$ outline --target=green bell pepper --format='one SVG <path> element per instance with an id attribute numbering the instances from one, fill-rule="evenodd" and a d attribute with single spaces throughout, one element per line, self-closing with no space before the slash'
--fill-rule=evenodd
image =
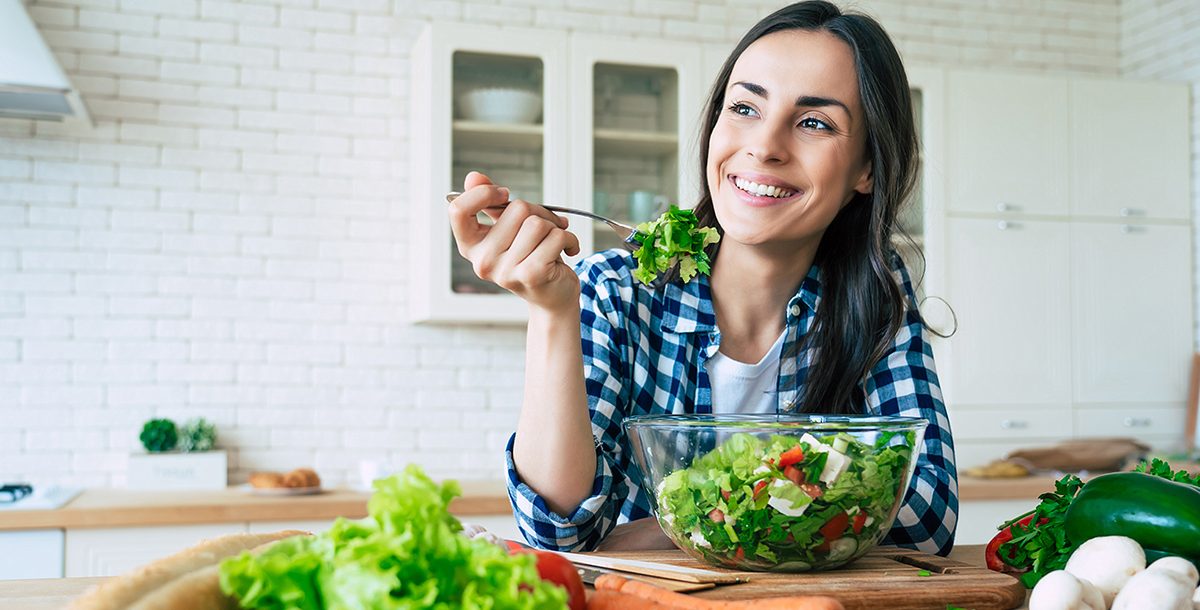
<path id="1" fill-rule="evenodd" d="M 1138 472 L 1119 472 L 1098 476 L 1088 481 L 1077 494 L 1066 513 L 1064 527 L 1067 538 L 1077 545 L 1095 537 L 1116 535 L 1129 537 L 1136 541 L 1153 557 L 1168 555 L 1180 556 L 1200 565 L 1200 487 L 1193 486 Z"/>

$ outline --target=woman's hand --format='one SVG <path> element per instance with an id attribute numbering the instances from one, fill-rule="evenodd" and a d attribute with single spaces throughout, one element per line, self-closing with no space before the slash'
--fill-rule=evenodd
<path id="1" fill-rule="evenodd" d="M 477 276 L 509 290 L 533 306 L 549 311 L 557 311 L 577 307 L 580 289 L 578 277 L 562 259 L 561 254 L 576 255 L 580 249 L 577 237 L 566 230 L 568 221 L 538 205 L 519 200 L 510 203 L 502 210 L 487 209 L 509 201 L 509 189 L 494 185 L 488 177 L 478 172 L 470 172 L 464 181 L 464 193 L 450 204 L 449 213 L 452 229 L 460 254 L 471 262 Z M 477 216 L 481 210 L 496 222 L 490 226 L 479 222 Z"/>

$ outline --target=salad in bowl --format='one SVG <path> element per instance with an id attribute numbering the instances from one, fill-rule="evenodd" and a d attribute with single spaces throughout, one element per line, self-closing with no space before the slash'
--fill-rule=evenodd
<path id="1" fill-rule="evenodd" d="M 912 477 L 919 440 L 928 422 L 919 418 L 800 415 L 664 415 L 632 417 L 623 423 L 634 447 L 634 456 L 652 496 L 656 518 L 664 531 L 683 551 L 709 564 L 740 569 L 797 572 L 835 568 L 853 561 L 878 544 L 890 528 Z"/>

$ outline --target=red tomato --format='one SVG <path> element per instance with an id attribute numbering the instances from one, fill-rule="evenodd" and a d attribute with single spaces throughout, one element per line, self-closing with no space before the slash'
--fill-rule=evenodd
<path id="1" fill-rule="evenodd" d="M 849 516 L 843 511 L 829 520 L 827 523 L 820 528 L 820 533 L 824 536 L 826 542 L 832 542 L 842 537 L 849 523 Z"/>
<path id="2" fill-rule="evenodd" d="M 756 500 L 762 491 L 767 487 L 768 481 L 764 479 L 760 481 L 754 486 L 753 492 L 753 496 Z"/>
<path id="3" fill-rule="evenodd" d="M 860 510 L 855 516 L 851 525 L 853 533 L 857 535 L 861 533 L 867 518 L 866 512 L 860 509 Z"/>
<path id="4" fill-rule="evenodd" d="M 799 462 L 803 460 L 804 456 L 803 450 L 799 445 L 781 453 L 779 460 L 779 468 L 782 469 Z"/>
<path id="5" fill-rule="evenodd" d="M 802 483 L 798 485 L 806 494 L 815 499 L 820 498 L 824 493 L 818 485 L 809 483 Z"/>
<path id="6" fill-rule="evenodd" d="M 795 484 L 799 486 L 804 484 L 806 482 L 804 478 L 804 473 L 792 465 L 788 465 L 783 471 L 784 475 Z"/>
<path id="7" fill-rule="evenodd" d="M 555 553 L 530 548 L 513 541 L 506 541 L 510 553 L 534 554 L 537 560 L 537 570 L 541 579 L 561 587 L 567 591 L 569 597 L 568 604 L 570 610 L 586 610 L 586 593 L 580 576 L 576 568 L 570 561 Z"/>
<path id="8" fill-rule="evenodd" d="M 715 522 L 720 523 L 725 521 L 725 516 L 723 512 L 718 508 L 714 508 L 708 513 L 708 517 Z"/>

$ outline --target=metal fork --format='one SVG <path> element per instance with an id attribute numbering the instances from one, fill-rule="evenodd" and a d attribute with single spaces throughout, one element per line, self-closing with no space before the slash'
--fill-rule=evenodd
<path id="1" fill-rule="evenodd" d="M 553 212 L 583 216 L 604 223 L 622 239 L 622 245 L 626 250 L 635 251 L 642 245 L 639 240 L 640 234 L 635 227 L 619 222 L 585 210 L 548 205 L 541 206 Z M 451 192 L 446 195 L 447 202 L 452 202 L 463 193 L 457 192 Z M 489 207 L 489 209 L 502 209 L 509 204 Z"/>

